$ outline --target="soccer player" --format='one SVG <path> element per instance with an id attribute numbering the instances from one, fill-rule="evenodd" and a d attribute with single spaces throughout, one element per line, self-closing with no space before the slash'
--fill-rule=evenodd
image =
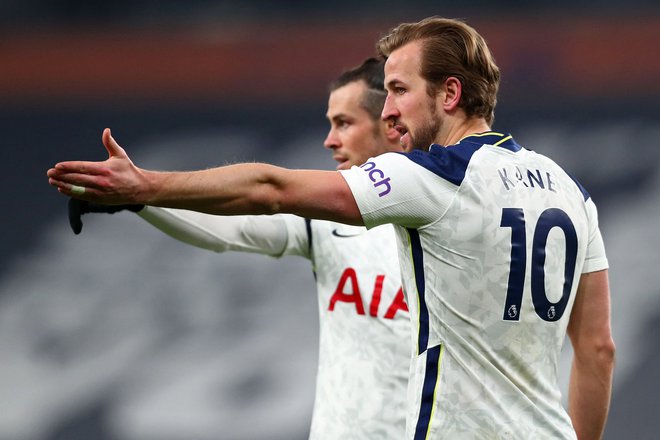
<path id="1" fill-rule="evenodd" d="M 511 135 L 491 129 L 500 73 L 482 36 L 462 21 L 433 17 L 414 23 L 400 24 L 378 42 L 379 53 L 387 57 L 384 82 L 388 93 L 382 115 L 399 130 L 406 153 L 386 153 L 348 170 L 333 172 L 285 169 L 263 164 L 244 164 L 193 172 L 152 172 L 136 167 L 106 129 L 102 138 L 110 156 L 105 162 L 63 162 L 48 171 L 50 182 L 64 194 L 107 203 L 146 203 L 199 210 L 218 214 L 291 212 L 305 216 L 373 227 L 387 223 L 395 224 L 403 282 L 413 326 L 415 358 L 411 370 L 406 439 L 598 439 L 602 436 L 609 408 L 615 349 L 611 334 L 607 259 L 598 225 L 596 206 L 585 189 L 552 160 L 520 146 Z M 574 349 L 567 412 L 562 406 L 556 377 L 559 352 L 567 333 Z"/>
<path id="2" fill-rule="evenodd" d="M 115 212 L 123 207 L 138 212 L 139 216 L 178 240 L 218 252 L 233 250 L 259 253 L 277 257 L 296 254 L 312 261 L 317 287 L 320 330 L 319 360 L 314 408 L 309 439 L 384 439 L 399 440 L 404 437 L 407 386 L 411 353 L 408 309 L 403 296 L 393 227 L 385 225 L 369 230 L 327 221 L 310 220 L 286 214 L 271 216 L 214 216 L 191 211 L 136 205 L 124 207 L 98 205 L 70 198 L 69 205 L 75 233 L 81 230 L 80 214 L 90 212 Z M 331 83 L 327 112 L 330 128 L 323 145 L 330 150 L 340 170 L 364 163 L 368 158 L 389 151 L 403 151 L 392 123 L 380 120 L 385 97 L 383 59 L 370 58 L 357 67 L 346 71 Z"/>

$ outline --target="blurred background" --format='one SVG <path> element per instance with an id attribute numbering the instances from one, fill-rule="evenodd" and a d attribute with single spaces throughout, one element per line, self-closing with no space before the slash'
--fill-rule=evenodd
<path id="1" fill-rule="evenodd" d="M 488 41 L 503 74 L 494 130 L 511 132 L 521 144 L 552 157 L 581 180 L 597 203 L 610 263 L 614 333 L 619 356 L 606 439 L 656 439 L 660 430 L 658 395 L 660 388 L 660 231 L 660 4 L 650 0 L 559 0 L 554 2 L 501 0 L 474 0 L 469 7 L 451 1 L 356 1 L 66 0 L 0 0 L 0 140 L 4 157 L 0 183 L 4 190 L 0 258 L 0 440 L 188 440 L 192 439 L 301 440 L 307 437 L 313 401 L 318 337 L 315 290 L 310 262 L 296 258 L 277 260 L 257 255 L 216 254 L 177 243 L 131 213 L 85 217 L 82 235 L 74 236 L 67 225 L 66 200 L 47 184 L 45 171 L 57 161 L 74 159 L 101 160 L 106 156 L 99 137 L 106 126 L 138 165 L 149 168 L 186 170 L 240 161 L 264 161 L 297 168 L 335 168 L 329 153 L 323 149 L 328 82 L 372 53 L 376 39 L 394 25 L 432 15 L 466 18 Z M 563 353 L 562 386 L 566 388 L 568 353 Z"/>

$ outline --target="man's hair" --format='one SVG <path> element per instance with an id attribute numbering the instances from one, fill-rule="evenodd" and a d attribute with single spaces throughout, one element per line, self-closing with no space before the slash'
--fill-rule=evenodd
<path id="1" fill-rule="evenodd" d="M 379 57 L 377 58 L 368 58 L 360 65 L 345 71 L 329 85 L 330 93 L 348 84 L 355 82 L 363 81 L 367 87 L 361 98 L 361 105 L 369 114 L 373 120 L 379 120 L 382 112 L 387 93 L 384 88 L 384 58 Z"/>
<path id="2" fill-rule="evenodd" d="M 378 53 L 386 58 L 394 51 L 413 41 L 422 41 L 421 75 L 428 83 L 427 93 L 434 97 L 438 88 L 448 77 L 456 77 L 462 84 L 462 94 L 459 104 L 468 117 L 483 117 L 489 125 L 493 123 L 500 73 L 484 39 L 471 27 L 459 20 L 442 18 L 433 16 L 414 23 L 403 23 L 392 29 L 390 33 L 380 39 L 377 44 Z"/>

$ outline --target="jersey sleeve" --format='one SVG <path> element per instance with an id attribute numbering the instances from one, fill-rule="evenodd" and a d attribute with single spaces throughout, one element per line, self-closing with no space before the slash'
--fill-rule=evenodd
<path id="1" fill-rule="evenodd" d="M 218 216 L 191 211 L 147 206 L 137 214 L 143 219 L 173 238 L 188 244 L 217 252 L 234 251 L 257 253 L 277 257 L 284 255 L 298 255 L 305 256 L 306 243 L 304 219 L 299 219 L 294 216 L 283 215 L 263 216 Z"/>
<path id="2" fill-rule="evenodd" d="M 340 171 L 350 188 L 367 228 L 372 228 L 382 224 L 391 223 L 406 227 L 417 228 L 433 222 L 440 218 L 446 211 L 457 190 L 458 186 L 442 178 L 426 168 L 409 159 L 406 155 L 397 153 L 386 153 L 375 158 L 370 159 L 360 167 L 354 166 L 350 169 Z"/>
<path id="3" fill-rule="evenodd" d="M 310 220 L 298 216 L 287 214 L 281 214 L 272 217 L 280 217 L 287 229 L 287 242 L 282 255 L 296 255 L 309 259 L 313 258 L 311 256 L 312 230 Z"/>
<path id="4" fill-rule="evenodd" d="M 604 245 L 598 222 L 598 215 L 596 206 L 590 197 L 586 202 L 586 207 L 589 225 L 589 241 L 587 247 L 587 252 L 583 269 L 583 273 L 595 272 L 606 269 L 609 267 Z"/>

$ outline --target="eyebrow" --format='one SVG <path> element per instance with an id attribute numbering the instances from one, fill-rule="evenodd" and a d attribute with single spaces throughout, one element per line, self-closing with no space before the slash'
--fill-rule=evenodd
<path id="1" fill-rule="evenodd" d="M 389 81 L 385 84 L 385 88 L 388 89 L 389 89 L 393 88 L 402 83 L 399 79 L 396 78 Z"/>
<path id="2" fill-rule="evenodd" d="M 331 116 L 327 114 L 326 113 L 326 118 L 331 121 L 347 120 L 352 118 L 350 116 L 344 113 L 339 113 Z"/>
<path id="3" fill-rule="evenodd" d="M 343 119 L 352 118 L 352 116 L 351 115 L 344 112 L 340 112 L 332 116 L 332 119 L 342 118 Z"/>

